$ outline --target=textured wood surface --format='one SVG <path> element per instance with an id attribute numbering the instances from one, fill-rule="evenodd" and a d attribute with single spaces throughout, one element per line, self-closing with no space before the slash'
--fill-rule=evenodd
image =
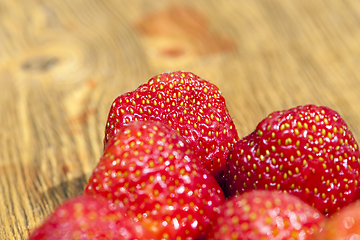
<path id="1" fill-rule="evenodd" d="M 171 70 L 184 70 L 191 71 L 218 85 L 226 99 L 240 136 L 250 133 L 257 123 L 270 112 L 308 103 L 328 106 L 338 111 L 348 123 L 356 138 L 360 141 L 360 0 L 294 1 L 270 1 L 200 0 L 196 1 L 96 0 L 59 1 L 23 0 L 10 1 L 2 0 L 0 4 L 0 202 L 0 239 L 26 239 L 29 233 L 63 200 L 82 193 L 88 178 L 101 155 L 103 134 L 108 110 L 113 99 L 120 94 L 133 89 L 156 74 Z"/>

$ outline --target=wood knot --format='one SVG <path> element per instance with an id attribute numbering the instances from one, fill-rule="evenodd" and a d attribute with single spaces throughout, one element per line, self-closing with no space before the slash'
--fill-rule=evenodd
<path id="1" fill-rule="evenodd" d="M 57 57 L 49 56 L 35 56 L 35 57 L 28 59 L 27 59 L 22 63 L 21 68 L 25 71 L 48 72 L 47 71 L 49 70 L 59 63 L 59 59 Z"/>
<path id="2" fill-rule="evenodd" d="M 142 36 L 147 49 L 151 50 L 150 56 L 156 56 L 159 58 L 173 58 L 187 58 L 191 59 L 195 56 L 199 56 L 210 55 L 225 52 L 232 52 L 237 48 L 234 40 L 213 31 L 212 30 L 209 25 L 208 17 L 195 9 L 179 5 L 175 5 L 168 8 L 151 13 L 144 16 L 135 23 L 135 28 Z"/>

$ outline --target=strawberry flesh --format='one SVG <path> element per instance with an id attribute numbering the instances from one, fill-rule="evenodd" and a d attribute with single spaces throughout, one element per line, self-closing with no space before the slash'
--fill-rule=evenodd
<path id="1" fill-rule="evenodd" d="M 227 191 L 229 197 L 253 189 L 260 189 L 281 190 L 294 194 L 327 215 L 331 215 L 342 207 L 357 199 L 359 195 L 359 154 L 358 145 L 347 125 L 338 113 L 326 107 L 320 107 L 312 105 L 306 105 L 283 111 L 274 112 L 258 124 L 254 132 L 237 142 L 229 158 L 229 169 L 227 177 Z"/>
<path id="2" fill-rule="evenodd" d="M 353 240 L 360 239 L 360 202 L 356 202 L 352 203 L 340 210 L 339 214 L 332 217 L 326 220 L 323 231 L 317 235 L 316 239 L 319 240 L 348 240 L 346 239 Z"/>
<path id="3" fill-rule="evenodd" d="M 108 204 L 107 200 L 101 197 L 94 198 L 96 197 L 82 195 L 66 201 L 54 211 L 40 227 L 34 230 L 30 236 L 29 240 L 41 240 L 50 239 L 55 240 L 78 239 L 104 239 L 113 240 L 117 239 L 122 240 L 139 239 L 155 239 L 147 229 L 130 219 L 126 217 L 125 212 L 114 204 Z"/>
<path id="4" fill-rule="evenodd" d="M 253 190 L 245 193 L 241 195 L 235 196 L 227 201 L 223 206 L 216 223 L 208 235 L 209 240 L 233 239 L 254 240 L 270 239 L 285 240 L 302 240 L 313 239 L 313 236 L 322 229 L 323 221 L 325 217 L 318 211 L 307 204 L 295 196 L 277 191 L 257 190 Z"/>
<path id="5" fill-rule="evenodd" d="M 152 121 L 137 121 L 119 129 L 114 137 L 109 140 L 103 156 L 94 171 L 85 190 L 85 194 L 105 196 L 109 201 L 127 209 L 128 216 L 141 223 L 149 229 L 160 239 L 193 239 L 205 236 L 219 211 L 219 207 L 225 200 L 224 194 L 216 181 L 208 171 L 200 163 L 197 156 L 191 149 L 185 139 L 167 125 Z"/>
<path id="6" fill-rule="evenodd" d="M 147 83 L 140 86 L 135 90 L 119 96 L 113 102 L 109 113 L 105 131 L 104 146 L 115 135 L 118 129 L 132 121 L 149 120 L 157 121 L 167 124 L 180 133 L 192 147 L 205 167 L 214 176 L 222 187 L 225 181 L 226 162 L 229 152 L 232 148 L 238 137 L 233 121 L 228 112 L 224 98 L 216 86 L 190 72 L 179 72 L 164 73 L 151 78 Z"/>

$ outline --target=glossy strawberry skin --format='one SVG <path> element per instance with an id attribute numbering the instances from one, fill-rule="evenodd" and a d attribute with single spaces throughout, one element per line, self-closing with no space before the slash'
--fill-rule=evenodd
<path id="1" fill-rule="evenodd" d="M 139 239 L 146 237 L 146 239 L 155 239 L 147 229 L 132 220 L 127 218 L 124 211 L 113 204 L 108 204 L 107 200 L 101 197 L 83 196 L 78 196 L 65 202 L 56 209 L 54 211 L 40 227 L 34 230 L 34 231 L 30 236 L 29 240 L 56 240 L 79 239 L 83 240 L 88 239 L 126 240 Z"/>
<path id="2" fill-rule="evenodd" d="M 296 195 L 325 214 L 330 215 L 359 197 L 358 185 L 359 181 L 359 153 L 358 146 L 348 127 L 338 113 L 326 107 L 319 107 L 312 105 L 306 105 L 284 111 L 274 112 L 258 124 L 255 131 L 237 143 L 229 159 L 229 170 L 227 178 L 227 191 L 230 196 L 252 189 L 275 189 L 285 191 Z"/>
<path id="3" fill-rule="evenodd" d="M 154 120 L 167 124 L 180 133 L 193 148 L 208 171 L 210 171 L 222 187 L 225 180 L 224 175 L 226 171 L 226 160 L 230 150 L 238 138 L 236 129 L 227 109 L 224 98 L 216 86 L 204 80 L 192 73 L 191 72 L 180 72 L 164 73 L 156 76 L 150 79 L 147 83 L 140 86 L 135 90 L 124 94 L 118 97 L 113 101 L 109 114 L 105 131 L 104 146 L 108 142 L 111 137 L 124 125 L 132 121 L 143 120 Z"/>
<path id="4" fill-rule="evenodd" d="M 325 217 L 321 213 L 293 195 L 277 191 L 261 190 L 253 190 L 245 193 L 241 195 L 235 196 L 227 201 L 221 209 L 217 222 L 209 233 L 208 240 L 230 240 L 234 239 L 251 240 L 273 239 L 280 240 L 302 240 L 313 239 L 314 235 L 321 231 Z"/>
<path id="5" fill-rule="evenodd" d="M 86 194 L 104 196 L 117 205 L 126 208 L 128 216 L 141 223 L 153 232 L 160 239 L 175 239 L 179 237 L 183 239 L 194 239 L 205 235 L 210 227 L 214 219 L 218 213 L 219 207 L 225 200 L 224 194 L 214 178 L 200 163 L 188 144 L 177 132 L 166 125 L 151 121 L 144 122 L 139 121 L 130 124 L 119 130 L 115 136 L 108 143 L 103 156 L 90 179 L 85 191 Z"/>
<path id="6" fill-rule="evenodd" d="M 333 217 L 326 220 L 323 231 L 316 236 L 315 240 L 354 240 L 360 238 L 360 202 L 358 201 L 353 203 L 352 203 L 340 210 L 338 214 L 333 216 Z"/>

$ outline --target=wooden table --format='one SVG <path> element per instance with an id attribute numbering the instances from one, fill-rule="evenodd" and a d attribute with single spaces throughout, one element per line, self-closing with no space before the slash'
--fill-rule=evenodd
<path id="1" fill-rule="evenodd" d="M 184 70 L 191 71 L 219 86 L 225 98 L 240 136 L 244 136 L 252 131 L 260 120 L 273 111 L 309 103 L 328 106 L 338 111 L 348 123 L 356 138 L 360 139 L 360 0 L 295 1 L 281 0 L 277 1 L 193 0 L 180 1 L 70 0 L 57 1 L 23 0 L 10 1 L 2 0 L 0 4 L 0 206 L 0 239 L 26 239 L 29 233 L 44 220 L 49 213 L 65 199 L 81 194 L 91 173 L 102 153 L 102 140 L 108 110 L 113 99 L 118 95 L 134 89 L 156 74 L 171 70 Z"/>

